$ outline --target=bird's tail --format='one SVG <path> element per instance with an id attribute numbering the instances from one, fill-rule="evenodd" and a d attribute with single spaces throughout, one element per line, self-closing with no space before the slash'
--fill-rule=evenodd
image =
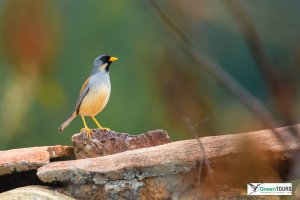
<path id="1" fill-rule="evenodd" d="M 58 131 L 62 133 L 63 131 L 70 123 L 77 115 L 75 111 L 74 113 L 72 113 L 64 123 L 59 127 Z"/>

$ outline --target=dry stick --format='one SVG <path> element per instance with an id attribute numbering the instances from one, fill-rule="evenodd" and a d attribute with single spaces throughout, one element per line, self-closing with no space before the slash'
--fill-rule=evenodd
<path id="1" fill-rule="evenodd" d="M 201 175 L 203 164 L 204 162 L 207 167 L 208 174 L 212 181 L 213 185 L 216 186 L 214 177 L 213 172 L 211 165 L 211 164 L 208 158 L 204 147 L 197 132 L 196 127 L 201 124 L 207 121 L 208 119 L 209 118 L 205 118 L 200 122 L 193 126 L 189 118 L 185 117 L 183 120 L 187 123 L 188 127 L 193 135 L 197 141 L 199 145 L 200 149 L 200 155 L 202 154 L 203 155 L 202 158 L 200 157 L 200 162 L 198 176 L 198 184 L 200 184 L 201 179 Z M 218 199 L 218 195 L 217 188 L 215 187 L 214 190 L 215 190 L 216 198 L 217 199 Z"/>
<path id="2" fill-rule="evenodd" d="M 293 119 L 291 113 L 292 109 L 289 102 L 289 95 L 283 87 L 281 78 L 279 73 L 278 73 L 274 64 L 269 57 L 267 52 L 256 30 L 255 26 L 239 1 L 233 0 L 225 0 L 225 3 L 237 21 L 240 28 L 244 35 L 250 50 L 256 62 L 258 67 L 260 68 L 265 81 L 270 90 L 272 95 L 275 99 L 276 104 L 279 111 L 283 116 L 285 122 L 289 124 L 293 124 Z M 297 129 L 292 128 L 291 132 L 297 133 Z"/>
<path id="3" fill-rule="evenodd" d="M 270 128 L 277 138 L 283 143 L 278 132 L 275 128 L 277 124 L 269 112 L 259 100 L 255 97 L 245 88 L 237 81 L 224 70 L 215 62 L 204 55 L 201 55 L 197 52 L 199 51 L 190 38 L 169 18 L 161 9 L 156 3 L 155 0 L 149 0 L 151 5 L 159 16 L 162 21 L 167 25 L 173 34 L 178 36 L 180 42 L 180 46 L 188 56 L 201 66 L 204 69 L 218 82 L 226 89 L 239 99 L 243 103 L 262 123 L 266 128 Z"/>
<path id="4" fill-rule="evenodd" d="M 207 121 L 208 119 L 209 118 L 205 118 L 200 122 L 194 126 L 191 123 L 189 118 L 184 118 L 183 120 L 186 122 L 192 134 L 193 134 L 197 141 L 199 145 L 200 149 L 200 156 L 202 152 L 202 160 L 200 157 L 200 162 L 198 176 L 198 183 L 200 186 L 201 177 L 201 173 L 203 165 L 203 162 L 207 167 L 207 171 L 212 183 L 214 187 L 214 189 L 215 199 L 219 199 L 219 195 L 218 191 L 216 187 L 216 184 L 212 169 L 211 164 L 208 158 L 204 147 L 197 132 L 196 127 L 201 124 Z"/>

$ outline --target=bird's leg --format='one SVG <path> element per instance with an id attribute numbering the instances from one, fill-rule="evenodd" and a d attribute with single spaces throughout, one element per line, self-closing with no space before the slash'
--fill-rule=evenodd
<path id="1" fill-rule="evenodd" d="M 99 129 L 109 131 L 110 129 L 109 128 L 105 128 L 100 125 L 100 124 L 94 116 L 91 116 L 91 117 L 98 127 Z"/>
<path id="2" fill-rule="evenodd" d="M 91 117 L 98 127 L 100 129 L 102 129 L 103 128 L 94 116 L 91 116 Z"/>
<path id="3" fill-rule="evenodd" d="M 88 128 L 84 117 L 81 113 L 81 115 L 84 125 L 85 128 L 83 128 L 79 131 L 82 131 L 84 129 L 86 132 L 87 136 L 91 139 L 92 139 L 91 136 L 92 133 L 93 135 L 93 131 L 89 128 Z"/>

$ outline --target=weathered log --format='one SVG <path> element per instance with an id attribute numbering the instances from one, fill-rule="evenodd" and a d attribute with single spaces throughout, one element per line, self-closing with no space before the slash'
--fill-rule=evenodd
<path id="1" fill-rule="evenodd" d="M 142 148 L 155 146 L 165 144 L 170 142 L 170 139 L 166 131 L 160 130 L 149 131 L 145 133 L 137 135 L 130 135 L 126 133 L 119 133 L 114 131 L 110 131 L 95 129 L 93 131 L 92 139 L 87 137 L 85 131 L 78 134 L 73 135 L 72 140 L 73 145 L 75 154 L 77 159 L 98 157 L 108 155 L 119 153 L 124 151 Z"/>
<path id="2" fill-rule="evenodd" d="M 250 182 L 280 182 L 292 178 L 289 173 L 289 165 L 300 151 L 300 143 L 289 131 L 289 127 L 276 129 L 283 143 L 269 130 L 265 130 L 239 134 L 204 137 L 200 139 L 204 147 L 205 154 L 200 149 L 197 139 L 174 142 L 158 146 L 128 151 L 108 156 L 70 161 L 54 162 L 39 168 L 37 174 L 43 182 L 61 182 L 68 193 L 79 199 L 111 199 L 115 198 L 126 199 L 168 199 L 172 198 L 183 199 L 193 199 L 197 198 L 212 199 L 218 195 L 228 193 L 227 199 L 237 198 L 245 195 L 246 184 Z M 205 163 L 200 171 L 199 167 L 204 160 L 204 155 L 211 164 Z M 300 130 L 300 125 L 296 125 L 295 129 Z M 234 190 L 242 192 L 232 193 Z"/>

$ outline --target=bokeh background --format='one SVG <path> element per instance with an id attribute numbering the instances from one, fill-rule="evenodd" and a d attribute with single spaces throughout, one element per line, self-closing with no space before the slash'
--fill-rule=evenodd
<path id="1" fill-rule="evenodd" d="M 79 117 L 74 120 L 62 135 L 57 132 L 59 126 L 73 110 L 81 87 L 85 79 L 89 76 L 94 58 L 104 52 L 120 59 L 112 65 L 110 73 L 112 88 L 110 100 L 106 108 L 97 118 L 103 125 L 117 131 L 136 134 L 155 129 L 166 129 L 173 140 L 193 138 L 191 127 L 201 136 L 244 132 L 265 128 L 258 116 L 249 111 L 243 103 L 220 85 L 213 77 L 187 56 L 186 52 L 178 44 L 178 38 L 174 37 L 174 31 L 160 17 L 150 1 L 107 1 L 90 0 L 86 2 L 70 0 L 63 1 L 53 0 L 0 0 L 0 150 L 20 147 L 61 144 L 71 145 L 70 137 L 84 125 Z M 299 79 L 300 47 L 299 1 L 293 0 L 286 2 L 279 0 L 253 0 L 235 1 L 203 0 L 169 1 L 157 3 L 165 15 L 174 21 L 177 27 L 188 36 L 199 49 L 196 53 L 207 56 L 225 70 L 263 103 L 280 126 L 299 122 Z M 276 74 L 272 83 L 266 81 L 270 72 L 261 70 L 257 57 L 251 48 L 252 35 L 257 35 L 259 44 L 263 46 L 267 58 Z M 254 27 L 255 33 L 248 30 L 248 36 L 243 30 L 243 20 L 246 15 L 246 20 Z M 93 120 L 88 120 L 89 126 L 95 127 Z M 280 89 L 270 86 L 275 81 Z M 234 6 L 238 2 L 238 7 Z"/>

